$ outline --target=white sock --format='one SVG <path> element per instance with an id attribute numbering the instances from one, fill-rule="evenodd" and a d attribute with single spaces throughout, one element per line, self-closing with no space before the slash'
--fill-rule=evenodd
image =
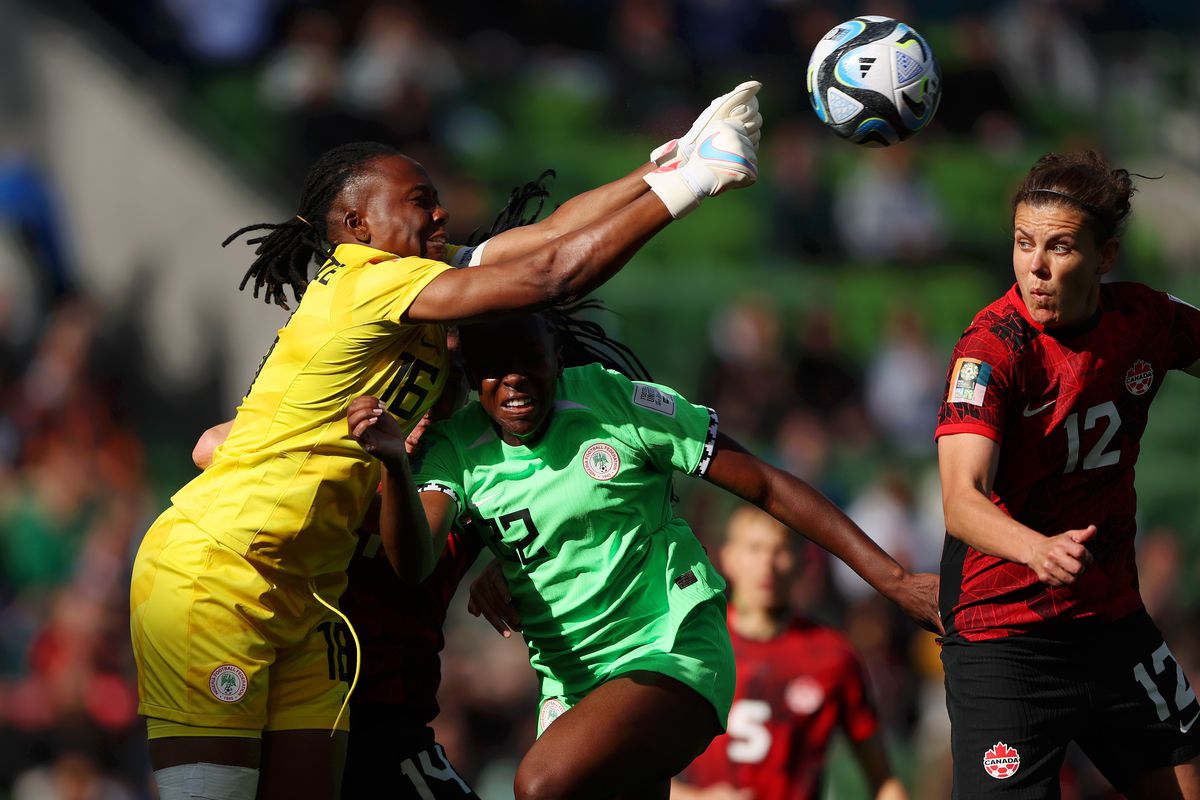
<path id="1" fill-rule="evenodd" d="M 207 763 L 202 762 L 175 766 L 153 771 L 161 800 L 254 800 L 257 789 L 259 770 L 253 768 Z"/>

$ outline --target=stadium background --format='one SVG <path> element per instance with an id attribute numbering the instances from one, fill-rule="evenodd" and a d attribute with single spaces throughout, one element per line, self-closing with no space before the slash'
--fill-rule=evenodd
<path id="1" fill-rule="evenodd" d="M 918 569 L 935 567 L 943 533 L 930 437 L 950 346 L 975 311 L 1010 285 L 1008 196 L 1020 174 L 1046 149 L 1100 146 L 1117 164 L 1163 180 L 1142 182 L 1117 273 L 1200 301 L 1200 7 L 1185 3 L 1018 0 L 1007 2 L 821 3 L 798 0 L 515 0 L 509 3 L 246 0 L 104 0 L 31 4 L 0 0 L 0 570 L 0 797 L 148 797 L 142 728 L 135 716 L 127 626 L 127 570 L 142 531 L 192 472 L 189 449 L 203 428 L 229 416 L 285 313 L 236 292 L 250 250 L 217 246 L 237 226 L 290 216 L 304 170 L 319 151 L 342 141 L 365 137 L 394 142 L 431 168 L 459 241 L 489 220 L 513 185 L 554 167 L 558 200 L 632 169 L 654 145 L 683 130 L 711 96 L 750 76 L 762 80 L 765 126 L 759 186 L 716 201 L 659 236 L 600 294 L 618 314 L 606 322 L 636 349 L 657 378 L 720 410 L 725 430 L 825 490 L 889 550 Z M 942 106 L 931 128 L 900 148 L 862 151 L 820 129 L 804 97 L 804 70 L 812 44 L 837 22 L 863 12 L 890 15 L 912 23 L 934 47 L 946 78 Z M 814 553 L 794 601 L 846 629 L 867 663 L 897 767 L 917 798 L 947 798 L 947 729 L 935 646 L 859 583 Z M 1195 386 L 1168 379 L 1144 440 L 1138 476 L 1142 593 L 1190 676 L 1200 677 L 1200 446 Z M 456 764 L 488 799 L 511 796 L 511 771 L 532 737 L 534 688 L 522 645 L 497 637 L 454 604 L 438 732 Z M 681 482 L 682 510 L 711 548 L 719 542 L 728 502 L 706 486 Z M 1112 796 L 1086 764 L 1075 758 L 1065 782 L 1069 799 Z M 842 749 L 833 758 L 830 795 L 854 799 L 865 793 Z"/>

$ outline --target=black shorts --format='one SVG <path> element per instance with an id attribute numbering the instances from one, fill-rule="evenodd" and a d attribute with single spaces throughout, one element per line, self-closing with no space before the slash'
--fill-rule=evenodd
<path id="1" fill-rule="evenodd" d="M 994 798 L 1041 800 L 1059 797 L 1059 774 L 1068 744 L 1073 740 L 1117 790 L 1128 791 L 1149 771 L 1186 762 L 1200 754 L 1200 703 L 1151 618 L 1143 611 L 1116 622 L 1062 626 L 1058 635 L 1023 635 L 980 642 L 947 639 L 942 650 L 952 742 L 955 800 Z"/>
<path id="2" fill-rule="evenodd" d="M 351 715 L 349 742 L 341 796 L 343 800 L 360 800 L 382 798 L 389 800 L 480 800 L 474 791 L 453 767 L 441 746 L 434 741 L 433 730 L 425 726 L 408 725 L 385 713 L 369 715 L 357 708 Z"/>

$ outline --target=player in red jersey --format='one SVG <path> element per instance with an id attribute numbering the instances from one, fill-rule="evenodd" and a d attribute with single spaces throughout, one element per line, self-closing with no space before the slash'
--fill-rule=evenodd
<path id="1" fill-rule="evenodd" d="M 748 505 L 732 513 L 727 525 L 727 539 L 720 553 L 721 568 L 732 589 L 728 617 L 738 677 L 727 732 L 717 737 L 672 786 L 672 800 L 814 800 L 822 796 L 822 773 L 830 740 L 839 727 L 847 734 L 876 800 L 904 800 L 907 796 L 899 780 L 892 775 L 879 732 L 879 719 L 869 698 L 862 668 L 848 640 L 839 631 L 792 614 L 787 600 L 801 564 L 796 537 L 772 517 Z"/>
<path id="2" fill-rule="evenodd" d="M 943 650 L 954 759 L 955 797 L 1058 798 L 1058 774 L 1068 742 L 1074 740 L 1118 789 L 1135 798 L 1200 798 L 1200 702 L 1141 602 L 1134 553 L 1135 514 L 1134 467 L 1150 404 L 1170 369 L 1200 377 L 1200 309 L 1137 283 L 1100 283 L 1117 258 L 1120 228 L 1130 211 L 1133 188 L 1128 171 L 1112 169 L 1095 153 L 1045 156 L 1030 170 L 1013 199 L 1015 286 L 978 314 L 954 349 L 936 436 L 948 534 L 942 560 L 941 603 L 946 636 Z"/>

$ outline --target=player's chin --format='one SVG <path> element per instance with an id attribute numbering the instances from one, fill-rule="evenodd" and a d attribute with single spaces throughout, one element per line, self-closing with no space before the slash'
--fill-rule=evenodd
<path id="1" fill-rule="evenodd" d="M 541 409 L 539 404 L 535 404 L 516 409 L 506 409 L 502 412 L 498 421 L 507 432 L 519 437 L 525 437 L 534 433 L 541 425 L 545 417 L 544 413 Z"/>
<path id="2" fill-rule="evenodd" d="M 425 257 L 433 260 L 444 261 L 447 253 L 447 243 L 442 240 L 427 240 L 425 247 Z"/>

